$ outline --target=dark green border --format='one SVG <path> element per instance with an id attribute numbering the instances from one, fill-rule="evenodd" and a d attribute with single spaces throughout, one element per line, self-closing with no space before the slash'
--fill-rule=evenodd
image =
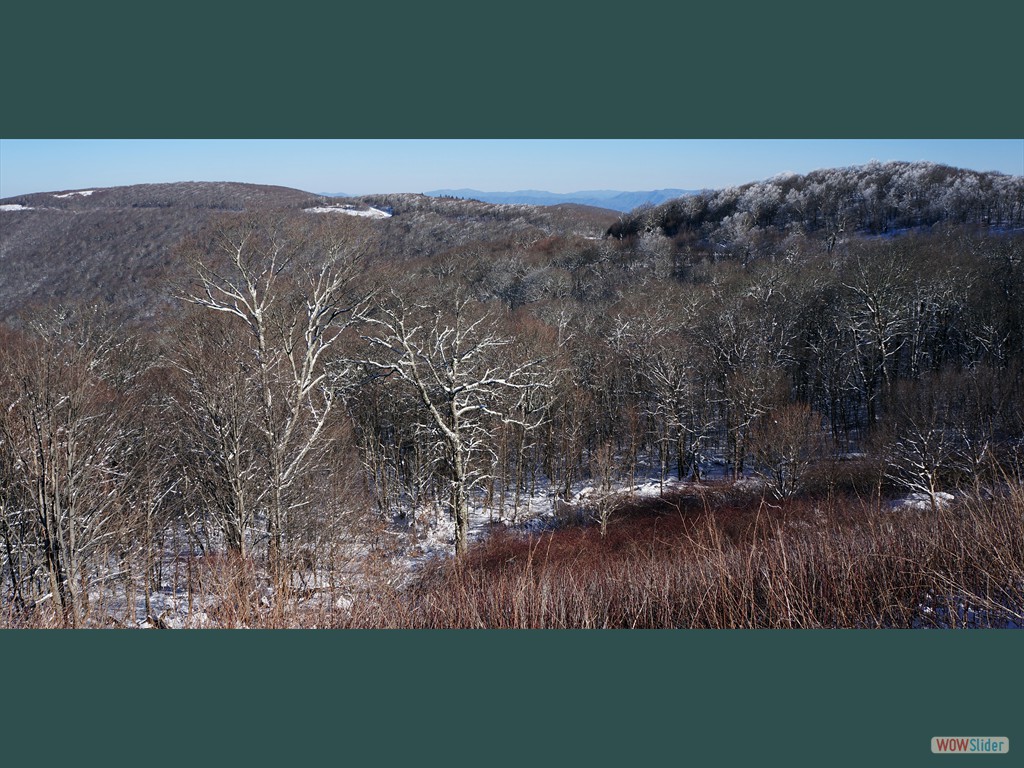
<path id="1" fill-rule="evenodd" d="M 866 1 L 832 8 L 810 0 L 769 3 L 668 4 L 659 0 L 586 6 L 526 1 L 485 8 L 467 0 L 432 3 L 309 3 L 260 9 L 250 4 L 190 0 L 148 8 L 123 0 L 84 4 L 56 1 L 45 4 L 15 3 L 5 9 L 0 41 L 4 137 L 63 138 L 561 138 L 1019 138 L 1024 132 L 1024 106 L 1018 95 L 1024 61 L 1019 40 L 1024 18 L 1019 2 L 980 0 L 969 7 L 946 0 Z"/>
<path id="2" fill-rule="evenodd" d="M 1012 753 L 1021 750 L 1019 633 L 1010 631 L 934 632 L 862 631 L 424 632 L 371 631 L 1 632 L 0 640 L 5 666 L 1 716 L 5 754 L 57 765 L 57 757 L 152 764 L 253 765 L 348 763 L 398 764 L 440 759 L 455 765 L 579 764 L 584 765 L 754 765 L 932 765 L 931 736 L 1009 735 Z M 971 757 L 941 758 L 971 765 Z"/>
<path id="3" fill-rule="evenodd" d="M 1021 9 L 1009 3 L 862 3 L 826 11 L 816 2 L 676 8 L 653 2 L 561 8 L 551 3 L 518 3 L 483 11 L 477 3 L 278 6 L 272 18 L 250 5 L 188 2 L 145 8 L 128 2 L 52 3 L 5 8 L 0 37 L 0 137 L 142 138 L 491 137 L 1019 138 L 1024 131 L 1019 90 Z M 1020 711 L 1022 633 L 1009 632 L 428 632 L 7 632 L 0 632 L 0 728 L 3 762 L 59 763 L 96 755 L 111 763 L 295 764 L 442 759 L 468 765 L 542 763 L 747 765 L 781 754 L 790 765 L 920 765 L 972 759 L 932 757 L 928 740 L 935 735 L 1007 735 L 1015 753 L 1024 750 Z"/>

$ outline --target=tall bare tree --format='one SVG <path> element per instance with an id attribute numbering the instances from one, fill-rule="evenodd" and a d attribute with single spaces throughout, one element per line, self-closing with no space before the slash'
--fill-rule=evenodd
<path id="1" fill-rule="evenodd" d="M 238 389 L 251 397 L 253 444 L 244 463 L 229 443 L 240 438 L 235 425 L 217 425 L 225 471 L 240 483 L 244 474 L 254 474 L 259 483 L 253 499 L 266 516 L 268 562 L 279 584 L 283 583 L 287 532 L 292 514 L 306 505 L 303 483 L 321 462 L 336 413 L 336 393 L 345 372 L 337 367 L 336 350 L 360 300 L 356 285 L 365 237 L 360 223 L 348 218 L 315 228 L 307 224 L 247 216 L 225 222 L 209 241 L 190 248 L 197 278 L 182 297 L 190 303 L 227 317 L 243 348 L 237 360 Z M 189 360 L 181 367 L 190 374 L 205 361 Z M 193 379 L 199 388 L 208 384 Z"/>
<path id="2" fill-rule="evenodd" d="M 518 361 L 506 353 L 512 340 L 499 334 L 495 320 L 471 299 L 455 298 L 449 305 L 411 304 L 394 292 L 371 311 L 360 315 L 366 329 L 364 336 L 369 348 L 363 364 L 396 379 L 412 389 L 420 404 L 425 425 L 442 457 L 441 467 L 449 488 L 447 504 L 456 525 L 456 556 L 461 556 L 467 550 L 470 492 L 490 473 L 492 444 L 490 425 L 496 422 L 513 423 L 530 430 L 540 421 L 529 409 L 529 391 L 539 386 L 537 361 Z"/>

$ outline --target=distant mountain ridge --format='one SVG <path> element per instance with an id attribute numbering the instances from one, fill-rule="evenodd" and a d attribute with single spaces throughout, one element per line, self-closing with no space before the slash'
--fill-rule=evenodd
<path id="1" fill-rule="evenodd" d="M 563 193 L 555 193 L 539 190 L 522 190 L 510 192 L 489 192 L 464 188 L 427 191 L 423 194 L 434 197 L 453 197 L 471 199 L 497 204 L 518 204 L 547 206 L 571 203 L 608 209 L 623 212 L 629 212 L 644 204 L 657 205 L 686 195 L 695 194 L 699 190 L 665 189 L 642 191 L 591 190 Z"/>
<path id="2" fill-rule="evenodd" d="M 506 193 L 486 193 L 471 189 L 355 196 L 343 201 L 287 187 L 228 182 L 181 182 L 31 193 L 0 199 L 0 324 L 33 305 L 93 302 L 148 319 L 172 306 L 172 283 L 186 268 L 177 247 L 224 216 L 241 212 L 266 213 L 279 220 L 316 221 L 316 216 L 377 210 L 393 216 L 361 219 L 368 252 L 397 263 L 423 263 L 438 256 L 463 252 L 512 254 L 507 280 L 522 282 L 536 265 L 550 261 L 575 270 L 566 254 L 579 252 L 583 264 L 602 257 L 602 236 L 614 241 L 609 248 L 656 245 L 668 249 L 702 248 L 713 254 L 764 254 L 782 249 L 787 237 L 807 236 L 829 250 L 854 237 L 892 236 L 944 224 L 984 228 L 996 232 L 1024 231 L 1024 177 L 959 169 L 926 162 L 890 162 L 786 175 L 727 188 L 690 193 L 675 189 L 633 193 L 607 190 L 560 194 L 534 190 Z"/>
<path id="3" fill-rule="evenodd" d="M 135 318 L 153 318 L 173 305 L 173 282 L 189 270 L 178 249 L 181 243 L 199 234 L 221 217 L 245 212 L 265 214 L 277 221 L 317 222 L 317 217 L 345 214 L 361 218 L 368 251 L 385 258 L 425 259 L 471 243 L 505 242 L 516 237 L 531 243 L 552 236 L 598 238 L 620 217 L 616 212 L 572 206 L 551 207 L 503 206 L 468 200 L 449 200 L 410 192 L 349 198 L 344 205 L 329 205 L 326 196 L 281 186 L 226 182 L 177 182 L 41 192 L 0 198 L 0 325 L 33 306 L 86 303 L 108 306 Z"/>

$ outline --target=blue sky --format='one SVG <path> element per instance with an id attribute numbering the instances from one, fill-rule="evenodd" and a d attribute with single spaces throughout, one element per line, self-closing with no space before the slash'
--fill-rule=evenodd
<path id="1" fill-rule="evenodd" d="M 536 189 L 557 192 L 602 189 L 634 191 L 663 188 L 715 188 L 759 180 L 784 172 L 803 173 L 820 168 L 856 165 L 875 160 L 926 160 L 967 168 L 1024 175 L 1024 140 L 539 140 L 354 140 L 16 140 L 0 140 L 0 198 L 29 193 L 176 181 L 232 181 L 282 185 L 319 193 L 420 192 L 444 188 L 473 188 L 485 191 Z"/>

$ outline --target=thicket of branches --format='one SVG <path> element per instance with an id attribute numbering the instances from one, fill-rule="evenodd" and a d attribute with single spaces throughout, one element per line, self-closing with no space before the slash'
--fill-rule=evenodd
<path id="1" fill-rule="evenodd" d="M 381 253 L 380 223 L 336 217 L 311 227 L 292 217 L 241 214 L 218 222 L 180 247 L 190 272 L 168 290 L 179 298 L 159 324 L 124 325 L 84 306 L 34 311 L 0 335 L 0 600 L 7 615 L 49 611 L 70 627 L 101 621 L 90 602 L 101 590 L 122 589 L 129 605 L 166 585 L 170 569 L 202 567 L 206 578 L 279 615 L 317 584 L 340 584 L 386 548 L 382 528 L 402 518 L 411 541 L 445 516 L 455 520 L 454 551 L 465 556 L 470 507 L 513 521 L 538 493 L 566 501 L 583 482 L 606 490 L 652 477 L 663 481 L 758 475 L 773 504 L 810 494 L 918 492 L 937 514 L 948 492 L 969 488 L 976 497 L 1020 479 L 1024 445 L 1024 237 L 1006 230 L 1022 215 L 1009 190 L 1020 181 L 992 176 L 965 221 L 950 212 L 939 225 L 881 239 L 852 234 L 863 222 L 823 237 L 814 227 L 771 229 L 780 219 L 750 210 L 756 225 L 738 239 L 730 222 L 666 225 L 672 207 L 709 205 L 710 195 L 658 209 L 662 223 L 602 240 L 511 231 L 476 248 L 459 236 L 444 253 Z M 905 222 L 885 207 L 885 227 L 933 223 L 931 211 L 973 178 L 912 166 L 862 170 L 863 184 L 918 174 L 947 192 L 921 187 Z M 786 201 L 830 181 L 811 177 L 777 183 Z M 496 212 L 498 227 L 508 228 L 507 212 Z"/>

